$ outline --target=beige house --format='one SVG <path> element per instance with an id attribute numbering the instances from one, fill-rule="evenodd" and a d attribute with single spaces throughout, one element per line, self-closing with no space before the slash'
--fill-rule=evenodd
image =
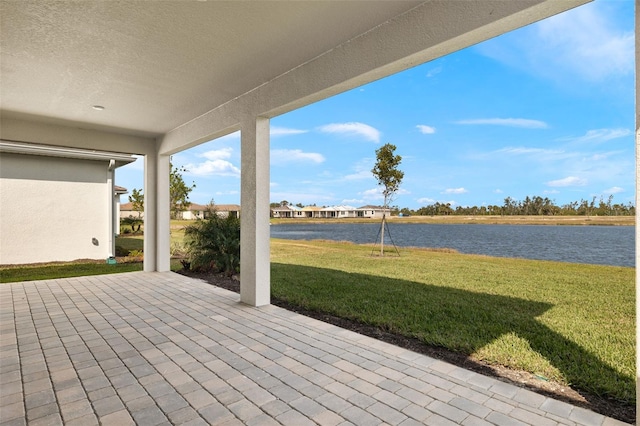
<path id="1" fill-rule="evenodd" d="M 271 209 L 271 213 L 272 217 L 283 218 L 322 218 L 320 219 L 333 218 L 337 219 L 344 218 L 382 218 L 384 212 L 390 217 L 390 210 L 379 206 L 369 205 L 357 208 L 350 206 L 339 205 L 339 206 L 322 207 L 308 206 L 300 209 L 294 206 L 281 206 Z"/>
<path id="2" fill-rule="evenodd" d="M 210 205 L 204 205 L 193 203 L 192 202 L 186 211 L 181 212 L 181 218 L 184 220 L 189 220 L 204 219 L 208 217 L 208 212 L 211 207 Z M 235 204 L 215 204 L 213 207 L 217 215 L 224 218 L 231 216 L 240 217 L 240 206 Z"/>
<path id="3" fill-rule="evenodd" d="M 180 219 L 187 220 L 206 219 L 206 213 L 210 206 L 208 205 L 203 205 L 195 203 L 191 203 L 188 210 L 181 212 Z M 216 204 L 214 207 L 219 217 L 226 217 L 230 215 L 237 217 L 240 217 L 240 206 L 236 204 Z M 131 202 L 121 204 L 120 209 L 120 216 L 123 218 L 129 217 L 138 218 L 144 218 L 144 212 L 135 211 Z"/>
<path id="4" fill-rule="evenodd" d="M 386 208 L 386 210 L 383 206 L 367 205 L 358 208 L 357 213 L 358 217 L 371 218 L 382 218 L 383 214 L 387 217 L 391 215 L 390 213 L 390 209 Z"/>
<path id="5" fill-rule="evenodd" d="M 115 253 L 115 236 L 119 231 L 119 198 L 127 189 L 113 185 L 116 168 L 135 161 L 131 155 L 99 151 L 91 151 L 61 147 L 0 141 L 0 264 L 18 264 L 81 259 L 106 259 Z"/>
<path id="6" fill-rule="evenodd" d="M 133 203 L 129 202 L 125 203 L 121 203 L 120 206 L 120 217 L 123 218 L 144 218 L 144 211 L 140 212 L 133 209 Z"/>

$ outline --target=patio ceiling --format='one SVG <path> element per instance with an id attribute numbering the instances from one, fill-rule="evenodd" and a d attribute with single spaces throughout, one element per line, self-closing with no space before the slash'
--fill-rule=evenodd
<path id="1" fill-rule="evenodd" d="M 277 2 L 194 1 L 138 2 L 122 1 L 0 2 L 0 50 L 1 54 L 0 111 L 3 117 L 52 122 L 85 129 L 107 129 L 120 134 L 159 138 L 208 113 L 257 91 L 263 101 L 251 100 L 255 114 L 272 116 L 381 77 L 583 3 L 579 0 L 563 2 L 528 0 L 509 2 L 487 0 L 462 2 L 439 1 Z M 182 139 L 174 146 L 196 142 L 207 135 L 198 133 L 192 141 Z M 274 90 L 258 92 L 275 81 Z"/>

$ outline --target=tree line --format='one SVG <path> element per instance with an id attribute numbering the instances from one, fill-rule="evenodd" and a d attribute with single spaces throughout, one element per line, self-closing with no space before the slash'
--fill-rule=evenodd
<path id="1" fill-rule="evenodd" d="M 630 202 L 626 204 L 613 202 L 613 194 L 605 200 L 602 196 L 597 202 L 597 197 L 587 200 L 574 201 L 561 205 L 557 205 L 554 200 L 544 197 L 537 196 L 531 197 L 527 196 L 524 200 L 516 200 L 510 197 L 506 197 L 502 205 L 472 206 L 458 206 L 454 207 L 449 203 L 436 203 L 413 210 L 406 208 L 392 210 L 392 213 L 407 215 L 421 215 L 426 216 L 449 215 L 529 215 L 554 216 L 635 216 L 635 206 Z"/>

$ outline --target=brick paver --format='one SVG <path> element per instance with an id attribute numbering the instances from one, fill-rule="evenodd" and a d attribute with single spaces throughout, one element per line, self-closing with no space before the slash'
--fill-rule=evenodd
<path id="1" fill-rule="evenodd" d="M 272 306 L 253 308 L 239 304 L 239 295 L 174 273 L 138 273 L 132 273 L 0 285 L 0 426 L 12 424 L 104 424 L 186 424 L 291 425 L 390 424 L 397 425 L 438 424 L 489 425 L 504 424 L 603 426 L 624 424 L 612 419 L 440 361 Z"/>

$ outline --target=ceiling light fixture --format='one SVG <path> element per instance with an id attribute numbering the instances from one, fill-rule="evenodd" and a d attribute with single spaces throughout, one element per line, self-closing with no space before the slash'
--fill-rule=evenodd
<path id="1" fill-rule="evenodd" d="M 105 107 L 101 105 L 93 105 L 92 107 L 94 110 L 101 111 L 105 109 Z"/>

